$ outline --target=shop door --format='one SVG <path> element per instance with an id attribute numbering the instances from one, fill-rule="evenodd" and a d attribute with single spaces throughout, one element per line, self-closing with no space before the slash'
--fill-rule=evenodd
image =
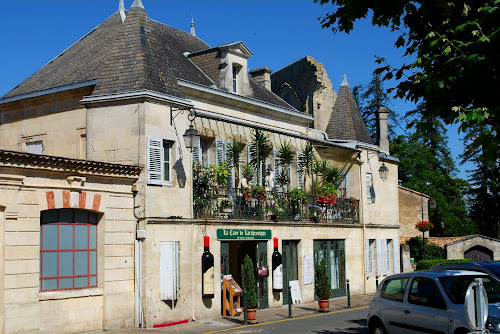
<path id="1" fill-rule="evenodd" d="M 259 309 L 264 309 L 268 308 L 268 277 L 259 276 L 258 279 L 258 291 L 259 305 Z M 267 241 L 259 241 L 257 249 L 258 267 L 263 267 L 267 266 Z"/>
<path id="2" fill-rule="evenodd" d="M 331 286 L 331 298 L 335 297 L 346 296 L 345 285 L 345 240 L 314 240 L 314 262 L 316 263 L 325 258 L 327 265 L 327 271 L 330 278 Z M 314 297 L 317 301 L 317 296 Z"/>
<path id="3" fill-rule="evenodd" d="M 226 275 L 230 273 L 229 270 L 229 242 L 220 242 L 220 263 L 221 275 Z M 221 292 L 221 316 L 223 313 L 223 305 L 222 301 L 224 297 L 223 295 L 222 282 L 222 278 L 220 278 L 221 282 L 221 288 L 220 286 Z"/>
<path id="4" fill-rule="evenodd" d="M 288 291 L 289 281 L 294 280 L 298 280 L 298 245 L 299 241 L 291 240 L 283 240 L 282 249 L 283 273 L 283 304 L 286 305 L 288 304 Z"/>

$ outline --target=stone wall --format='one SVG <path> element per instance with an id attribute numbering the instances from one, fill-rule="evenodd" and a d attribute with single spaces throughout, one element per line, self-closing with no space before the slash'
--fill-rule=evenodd
<path id="1" fill-rule="evenodd" d="M 497 261 L 500 260 L 500 240 L 491 238 L 485 236 L 479 235 L 474 235 L 465 237 L 460 240 L 450 243 L 445 246 L 446 253 L 447 255 L 447 259 L 464 259 L 464 253 L 473 247 L 480 246 L 492 251 L 493 255 L 493 261 Z"/>
<path id="2" fill-rule="evenodd" d="M 429 220 L 428 211 L 429 196 L 404 187 L 400 186 L 398 187 L 399 203 L 399 213 L 400 233 L 400 237 L 413 237 L 418 236 L 422 237 L 422 233 L 417 230 L 415 226 L 420 220 Z M 429 231 L 424 234 L 427 238 L 429 235 Z"/>
<path id="3" fill-rule="evenodd" d="M 67 182 L 68 174 L 16 168 L 0 167 L 0 207 L 4 208 L 0 218 L 0 240 L 4 240 L 3 247 L 3 255 L 0 251 L 0 265 L 4 282 L 0 295 L 4 297 L 1 303 L 2 314 L 0 321 L 4 333 L 40 332 L 59 333 L 81 332 L 132 327 L 134 322 L 134 254 L 135 226 L 131 188 L 133 180 L 127 179 L 109 181 L 101 177 L 87 176 L 87 181 L 82 185 Z M 97 275 L 98 287 L 94 288 L 40 292 L 40 214 L 44 209 L 75 208 L 97 212 L 100 217 L 97 227 L 98 236 Z"/>

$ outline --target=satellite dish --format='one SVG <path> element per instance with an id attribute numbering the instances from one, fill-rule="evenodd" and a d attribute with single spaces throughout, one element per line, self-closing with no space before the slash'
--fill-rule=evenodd
<path id="1" fill-rule="evenodd" d="M 481 278 L 476 278 L 475 281 L 470 284 L 467 290 L 464 303 L 465 309 L 466 318 L 471 329 L 475 331 L 480 331 L 485 329 L 485 325 L 488 317 L 488 301 L 487 294 L 485 289 Z"/>

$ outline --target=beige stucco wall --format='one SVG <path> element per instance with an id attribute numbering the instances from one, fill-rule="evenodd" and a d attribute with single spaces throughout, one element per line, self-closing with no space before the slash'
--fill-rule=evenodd
<path id="1" fill-rule="evenodd" d="M 5 311 L 0 318 L 5 333 L 40 332 L 61 333 L 78 332 L 124 328 L 134 326 L 134 257 L 135 221 L 133 215 L 133 201 L 131 191 L 132 179 L 116 179 L 88 176 L 83 186 L 74 183 L 69 184 L 66 177 L 73 174 L 49 172 L 35 170 L 0 167 L 0 206 L 5 208 L 0 218 L 3 253 L 0 259 L 3 283 L 0 294 L 3 298 L 1 308 Z M 86 193 L 85 209 L 93 209 L 95 195 L 102 196 L 98 211 L 101 216 L 98 225 L 98 288 L 44 292 L 39 292 L 40 232 L 40 212 L 48 208 L 47 191 L 54 192 L 55 208 L 63 208 L 63 192 L 67 191 L 71 194 L 70 203 L 73 208 L 81 207 L 78 201 L 78 195 L 81 191 Z"/>
<path id="2" fill-rule="evenodd" d="M 400 237 L 413 237 L 418 236 L 422 237 L 422 233 L 417 230 L 415 226 L 420 220 L 429 220 L 428 209 L 429 196 L 404 187 L 398 186 L 399 206 Z M 429 237 L 429 232 L 425 232 L 425 236 Z"/>
<path id="3" fill-rule="evenodd" d="M 398 228 L 387 229 L 371 228 L 365 232 L 360 224 L 354 225 L 298 223 L 273 223 L 269 221 L 254 222 L 212 221 L 205 222 L 156 221 L 148 223 L 143 258 L 145 322 L 148 328 L 155 324 L 184 319 L 201 319 L 220 315 L 221 305 L 221 295 L 218 286 L 221 277 L 220 264 L 220 241 L 216 239 L 218 229 L 258 229 L 271 230 L 272 236 L 279 238 L 279 249 L 281 253 L 283 240 L 300 240 L 298 247 L 298 274 L 303 302 L 310 302 L 314 301 L 314 284 L 304 285 L 303 261 L 304 255 L 313 255 L 313 241 L 323 239 L 345 239 L 345 278 L 350 280 L 351 294 L 356 295 L 375 292 L 375 280 L 370 277 L 369 282 L 373 287 L 365 285 L 368 281 L 365 275 L 363 234 L 367 233 L 370 237 L 398 240 Z M 160 264 L 160 253 L 159 246 L 161 241 L 179 241 L 180 253 L 180 297 L 172 307 L 170 302 L 162 301 L 160 295 L 160 274 L 158 269 Z M 211 238 L 210 250 L 214 257 L 216 286 L 214 299 L 202 299 L 201 294 L 201 256 L 203 252 L 203 231 Z M 268 295 L 269 307 L 283 307 L 282 293 L 273 295 L 271 274 L 268 278 Z M 267 240 L 267 261 L 270 268 L 273 249 L 272 240 Z"/>

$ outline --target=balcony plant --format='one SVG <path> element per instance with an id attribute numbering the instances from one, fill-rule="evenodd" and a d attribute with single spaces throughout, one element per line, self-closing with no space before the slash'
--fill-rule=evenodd
<path id="1" fill-rule="evenodd" d="M 295 216 L 299 214 L 300 214 L 300 206 L 306 203 L 306 196 L 303 190 L 301 189 L 295 188 L 289 192 L 288 196 L 290 200 L 289 202 L 289 206 L 293 215 Z"/>
<path id="2" fill-rule="evenodd" d="M 293 162 L 295 158 L 296 152 L 292 146 L 289 142 L 283 142 L 277 150 L 276 159 L 277 157 L 277 163 L 281 168 L 281 174 L 278 180 L 283 190 L 289 190 L 290 186 L 290 167 Z"/>
<path id="3" fill-rule="evenodd" d="M 266 202 L 266 206 L 269 212 L 271 212 L 271 220 L 275 221 L 276 223 L 278 220 L 278 216 L 281 212 L 282 214 L 282 208 L 277 204 L 279 203 L 272 203 Z"/>
<path id="4" fill-rule="evenodd" d="M 232 140 L 233 141 L 228 142 L 226 146 L 226 152 L 227 160 L 229 164 L 229 166 L 234 168 L 235 174 L 235 179 L 239 181 L 240 177 L 239 172 L 242 154 L 244 150 L 245 146 L 245 145 L 236 141 Z"/>
<path id="5" fill-rule="evenodd" d="M 225 161 L 224 161 L 217 165 L 211 165 L 216 174 L 216 179 L 217 185 L 222 186 L 226 186 L 228 182 L 228 179 L 231 173 L 229 163 Z"/>
<path id="6" fill-rule="evenodd" d="M 323 213 L 324 209 L 324 208 L 319 206 L 313 205 L 309 205 L 308 208 L 308 210 L 310 214 L 310 219 L 316 223 L 318 222 L 318 217 Z"/>
<path id="7" fill-rule="evenodd" d="M 248 320 L 255 321 L 256 317 L 256 313 L 258 304 L 257 293 L 257 286 L 255 276 L 255 269 L 252 261 L 248 254 L 244 258 L 243 264 L 241 265 L 242 287 L 243 291 L 246 291 L 247 297 L 247 310 Z"/>
<path id="8" fill-rule="evenodd" d="M 314 157 L 313 148 L 309 143 L 301 150 L 299 157 L 298 158 L 298 172 L 303 178 L 303 187 L 305 188 L 307 177 L 308 176 L 312 174 L 312 166 Z"/>
<path id="9" fill-rule="evenodd" d="M 321 261 L 315 263 L 314 284 L 314 290 L 319 299 L 318 302 L 320 310 L 328 309 L 329 304 L 329 300 L 331 292 L 331 285 L 330 280 L 327 273 L 327 267 L 325 259 L 321 259 Z"/>
<path id="10" fill-rule="evenodd" d="M 224 212 L 228 213 L 232 212 L 233 205 L 231 201 L 227 198 L 219 198 L 218 201 L 218 205 L 217 205 L 220 212 Z"/>
<path id="11" fill-rule="evenodd" d="M 193 162 L 193 198 L 195 210 L 196 213 L 199 213 L 199 211 L 208 206 L 213 194 L 212 188 L 216 182 L 216 173 L 214 169 L 210 167 L 206 167 L 202 166 L 199 162 Z"/>
<path id="12" fill-rule="evenodd" d="M 335 204 L 337 201 L 337 197 L 339 192 L 336 188 L 335 185 L 329 182 L 325 182 L 325 183 L 319 186 L 318 185 L 317 192 L 316 200 L 318 203 L 325 204 Z"/>
<path id="13" fill-rule="evenodd" d="M 257 130 L 252 134 L 252 139 L 250 144 L 250 163 L 257 172 L 260 172 L 261 168 L 260 168 L 262 164 L 272 151 L 271 143 L 268 135 L 261 131 Z"/>

